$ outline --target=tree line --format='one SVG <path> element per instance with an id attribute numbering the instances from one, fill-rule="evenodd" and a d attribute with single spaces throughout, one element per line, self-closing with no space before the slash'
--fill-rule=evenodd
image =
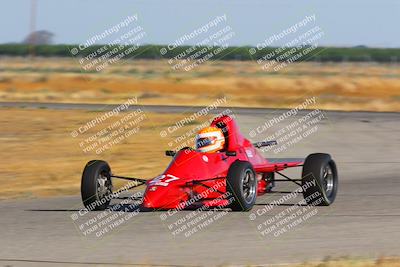
<path id="1" fill-rule="evenodd" d="M 285 48 L 269 47 L 260 49 L 248 46 L 238 47 L 219 47 L 187 46 L 171 47 L 160 45 L 143 45 L 130 50 L 135 51 L 126 58 L 145 59 L 180 59 L 193 58 L 193 54 L 201 55 L 204 51 L 216 54 L 210 59 L 215 60 L 259 60 L 257 59 L 279 60 L 279 56 L 293 50 L 293 48 Z M 400 62 L 400 48 L 370 48 L 361 46 L 359 47 L 315 47 L 312 52 L 301 58 L 301 60 L 323 62 L 344 62 L 348 61 L 355 62 Z M 44 57 L 86 57 L 91 55 L 94 57 L 100 56 L 97 52 L 105 46 L 103 45 L 95 45 L 84 48 L 74 45 L 66 45 L 62 44 L 56 45 L 37 45 L 33 46 L 25 44 L 0 44 L 0 55 L 7 56 L 27 56 L 32 55 Z M 297 48 L 297 52 L 306 51 L 310 47 Z M 132 48 L 132 46 L 126 46 L 122 49 L 127 49 Z M 113 46 L 108 46 L 108 49 L 113 49 Z"/>

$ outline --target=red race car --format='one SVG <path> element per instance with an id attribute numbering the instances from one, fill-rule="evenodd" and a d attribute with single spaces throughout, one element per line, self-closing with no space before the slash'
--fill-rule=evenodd
<path id="1" fill-rule="evenodd" d="M 310 154 L 305 160 L 293 159 L 265 159 L 257 149 L 266 146 L 276 145 L 276 141 L 267 141 L 252 143 L 241 134 L 236 123 L 232 117 L 223 115 L 214 119 L 208 128 L 197 135 L 196 149 L 187 147 L 177 151 L 166 151 L 166 155 L 174 158 L 162 174 L 150 180 L 113 175 L 107 162 L 99 160 L 94 160 L 87 163 L 82 174 L 81 193 L 83 203 L 88 210 L 101 210 L 106 209 L 112 199 L 116 194 L 112 192 L 112 178 L 132 180 L 134 184 L 128 189 L 145 184 L 146 189 L 142 198 L 141 209 L 149 210 L 188 209 L 201 206 L 207 208 L 230 208 L 235 211 L 249 211 L 256 202 L 256 197 L 270 192 L 277 182 L 289 181 L 295 183 L 301 187 L 301 191 L 307 204 L 314 205 L 329 205 L 334 202 L 338 188 L 338 176 L 336 164 L 329 154 L 320 153 Z M 282 173 L 285 168 L 302 167 L 302 179 L 293 179 Z M 283 178 L 275 179 L 276 174 Z"/>

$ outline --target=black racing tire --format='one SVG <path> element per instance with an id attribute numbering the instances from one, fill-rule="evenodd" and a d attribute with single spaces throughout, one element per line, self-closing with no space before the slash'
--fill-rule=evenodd
<path id="1" fill-rule="evenodd" d="M 83 171 L 81 183 L 81 195 L 84 206 L 89 210 L 105 210 L 108 206 L 111 200 L 110 196 L 112 192 L 111 169 L 107 162 L 100 160 L 92 160 L 87 163 Z"/>
<path id="2" fill-rule="evenodd" d="M 332 204 L 335 200 L 337 194 L 338 186 L 338 174 L 335 162 L 334 161 L 329 154 L 320 153 L 310 154 L 306 159 L 303 166 L 302 177 L 302 188 L 307 190 L 303 190 L 303 196 L 306 201 L 307 205 L 322 206 L 328 206 Z"/>
<path id="3" fill-rule="evenodd" d="M 256 175 L 252 166 L 249 162 L 245 161 L 241 161 L 237 160 L 230 167 L 228 172 L 227 181 L 226 187 L 229 194 L 228 198 L 232 200 L 230 204 L 230 208 L 234 211 L 248 211 L 252 209 L 255 203 L 257 195 L 257 186 L 258 184 Z"/>

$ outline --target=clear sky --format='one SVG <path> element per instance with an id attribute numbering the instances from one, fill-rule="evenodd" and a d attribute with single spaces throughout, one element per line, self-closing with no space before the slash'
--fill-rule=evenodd
<path id="1" fill-rule="evenodd" d="M 346 46 L 365 45 L 373 47 L 400 47 L 400 1 L 394 0 L 366 0 L 362 1 L 340 0 L 333 1 L 313 0 L 278 0 L 272 1 L 262 0 L 258 1 L 212 0 L 195 1 L 191 0 L 107 0 L 37 0 L 37 30 L 47 30 L 55 34 L 54 43 L 81 43 L 95 34 L 99 33 L 121 21 L 129 15 L 137 14 L 139 23 L 146 32 L 144 43 L 153 44 L 169 44 L 184 34 L 192 31 L 217 16 L 226 14 L 227 22 L 235 32 L 235 37 L 231 41 L 230 45 L 255 45 L 271 35 L 279 32 L 301 20 L 307 15 L 316 14 L 316 24 L 322 28 L 325 34 L 321 41 L 320 45 L 336 46 Z M 0 8 L 0 43 L 21 42 L 29 32 L 30 10 L 30 0 L 2 0 Z"/>

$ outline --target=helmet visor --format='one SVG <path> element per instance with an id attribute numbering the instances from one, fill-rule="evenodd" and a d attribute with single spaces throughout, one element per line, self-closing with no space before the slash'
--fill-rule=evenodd
<path id="1" fill-rule="evenodd" d="M 201 148 L 206 146 L 211 145 L 213 144 L 213 140 L 216 139 L 211 137 L 207 137 L 205 138 L 198 138 L 196 141 L 196 148 Z"/>

